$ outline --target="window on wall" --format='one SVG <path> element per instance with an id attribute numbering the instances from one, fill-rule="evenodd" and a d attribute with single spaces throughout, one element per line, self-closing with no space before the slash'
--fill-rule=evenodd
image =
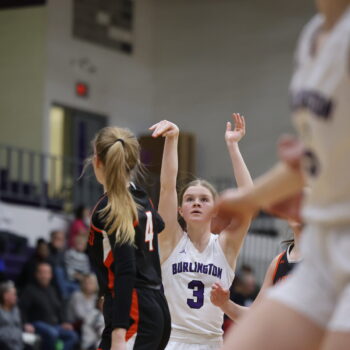
<path id="1" fill-rule="evenodd" d="M 134 9 L 133 0 L 74 0 L 73 15 L 73 36 L 84 40 L 129 54 L 133 52 L 133 42 L 132 38 L 133 26 L 133 11 Z"/>

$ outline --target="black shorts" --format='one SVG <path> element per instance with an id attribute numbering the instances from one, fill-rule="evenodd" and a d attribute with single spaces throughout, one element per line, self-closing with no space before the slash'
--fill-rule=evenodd
<path id="1" fill-rule="evenodd" d="M 135 339 L 133 350 L 164 350 L 169 340 L 171 329 L 171 322 L 169 308 L 164 293 L 160 290 L 141 288 L 134 289 L 131 311 L 130 314 L 130 326 L 127 332 L 127 340 Z M 112 329 L 111 324 L 112 296 L 105 296 L 103 311 L 105 322 L 105 327 L 102 335 L 102 339 L 98 350 L 110 350 L 111 344 L 111 335 Z"/>

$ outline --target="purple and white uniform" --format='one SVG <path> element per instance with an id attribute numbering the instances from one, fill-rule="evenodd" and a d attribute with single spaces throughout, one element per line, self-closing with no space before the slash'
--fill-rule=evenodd
<path id="1" fill-rule="evenodd" d="M 350 331 L 350 190 L 349 182 L 350 174 L 349 158 L 350 145 L 350 6 L 330 32 L 316 53 L 317 38 L 321 31 L 325 18 L 321 15 L 315 16 L 306 27 L 302 33 L 297 52 L 297 67 L 291 83 L 293 118 L 306 149 L 303 161 L 303 168 L 310 190 L 303 207 L 303 219 L 306 225 L 302 236 L 301 253 L 303 261 L 288 280 L 270 291 L 270 297 L 280 301 L 305 315 L 321 327 L 337 331 Z"/>
<path id="2" fill-rule="evenodd" d="M 222 343 L 222 335 L 223 313 L 220 308 L 213 305 L 210 300 L 210 294 L 212 283 L 219 282 L 225 289 L 229 289 L 233 281 L 235 273 L 227 261 L 219 242 L 219 235 L 211 234 L 209 242 L 203 252 L 200 252 L 194 247 L 186 232 L 183 236 L 169 257 L 162 265 L 162 274 L 165 293 L 169 305 L 172 322 L 172 330 L 169 344 L 166 349 L 181 349 L 181 345 L 184 349 L 194 348 L 199 349 L 218 349 Z"/>

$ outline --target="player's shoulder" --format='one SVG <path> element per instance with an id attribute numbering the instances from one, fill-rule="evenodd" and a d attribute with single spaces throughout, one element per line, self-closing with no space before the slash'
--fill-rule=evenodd
<path id="1" fill-rule="evenodd" d="M 151 202 L 148 195 L 144 189 L 135 183 L 134 182 L 130 182 L 129 190 L 133 197 L 136 203 L 140 205 L 145 208 L 146 208 L 151 205 Z"/>
<path id="2" fill-rule="evenodd" d="M 313 40 L 315 39 L 315 35 L 324 22 L 323 15 L 317 14 L 311 18 L 309 22 L 304 26 L 299 36 L 296 48 L 295 57 L 296 64 L 297 66 L 302 62 L 308 57 L 313 46 Z"/>
<path id="3" fill-rule="evenodd" d="M 106 193 L 99 198 L 95 206 L 92 211 L 91 220 L 92 224 L 96 227 L 100 229 L 103 229 L 103 224 L 101 221 L 101 210 L 102 210 L 107 206 L 108 202 L 108 198 Z"/>
<path id="4" fill-rule="evenodd" d="M 275 266 L 281 262 L 286 256 L 286 252 L 288 251 L 285 250 L 281 252 L 277 255 L 275 257 L 272 261 L 272 265 L 273 263 L 274 265 Z"/>
<path id="5" fill-rule="evenodd" d="M 286 251 L 283 251 L 278 254 L 278 256 L 277 254 L 271 262 L 269 268 L 273 273 L 273 275 L 275 275 L 278 269 L 278 268 L 283 260 L 286 256 Z"/>

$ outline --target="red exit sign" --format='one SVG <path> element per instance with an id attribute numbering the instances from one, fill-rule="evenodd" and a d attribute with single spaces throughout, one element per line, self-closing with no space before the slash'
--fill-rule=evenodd
<path id="1" fill-rule="evenodd" d="M 76 82 L 75 89 L 76 95 L 80 97 L 84 97 L 84 98 L 88 97 L 89 92 L 89 88 L 88 84 L 82 82 L 78 82 L 77 84 Z"/>

